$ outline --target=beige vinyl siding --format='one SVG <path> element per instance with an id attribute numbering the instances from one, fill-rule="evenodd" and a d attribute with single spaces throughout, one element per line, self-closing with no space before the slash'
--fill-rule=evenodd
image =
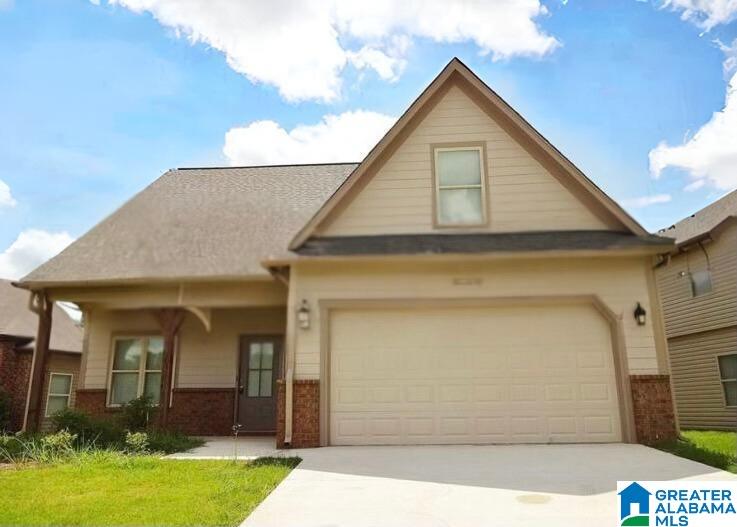
<path id="1" fill-rule="evenodd" d="M 535 230 L 588 230 L 607 229 L 606 225 L 591 212 L 455 85 L 448 92 L 430 112 L 373 178 L 333 221 L 318 233 L 322 235 L 356 235 L 414 233 L 425 233 L 433 231 L 433 185 L 431 169 L 432 143 L 484 142 L 487 154 L 485 167 L 489 193 L 488 209 L 489 226 L 483 229 L 496 232 L 509 232 Z"/>
<path id="2" fill-rule="evenodd" d="M 213 309 L 212 314 L 212 329 L 208 333 L 200 320 L 188 312 L 179 333 L 179 348 L 176 360 L 176 373 L 175 386 L 182 388 L 229 388 L 235 386 L 238 360 L 239 336 L 247 334 L 283 334 L 286 320 L 284 308 L 242 308 L 238 309 Z M 129 335 L 158 333 L 159 329 L 151 311 L 143 310 L 96 310 L 88 312 L 88 347 L 84 377 L 84 389 L 107 388 L 112 340 L 114 335 Z"/>
<path id="3" fill-rule="evenodd" d="M 649 258 L 619 258 L 561 259 L 546 259 L 475 262 L 435 263 L 353 263 L 318 264 L 301 263 L 292 268 L 291 278 L 295 299 L 306 299 L 312 307 L 312 322 L 310 330 L 296 330 L 292 349 L 296 350 L 295 363 L 295 378 L 316 379 L 320 377 L 320 315 L 318 307 L 320 299 L 442 299 L 506 297 L 515 296 L 598 295 L 614 313 L 621 315 L 630 374 L 659 374 L 652 321 L 653 317 L 648 317 L 646 326 L 638 326 L 632 315 L 638 301 L 652 314 L 646 278 Z"/>
<path id="4" fill-rule="evenodd" d="M 712 284 L 712 292 L 698 297 L 692 297 L 690 279 L 687 271 L 705 270 L 707 266 L 705 255 L 698 246 L 691 247 L 688 252 L 674 256 L 669 264 L 659 268 L 656 273 L 659 290 L 662 301 L 667 336 L 671 338 L 696 332 L 712 330 L 724 327 L 737 325 L 737 226 L 733 225 L 726 229 L 712 242 L 703 244 L 709 256 Z"/>
<path id="5" fill-rule="evenodd" d="M 717 355 L 725 353 L 737 353 L 737 325 L 733 327 L 669 339 L 670 357 L 676 404 L 681 426 L 685 428 L 718 428 L 734 430 L 737 426 L 737 408 L 725 408 L 717 360 Z"/>

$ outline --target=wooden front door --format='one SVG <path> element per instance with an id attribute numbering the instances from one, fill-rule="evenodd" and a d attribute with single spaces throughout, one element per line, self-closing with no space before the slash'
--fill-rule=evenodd
<path id="1" fill-rule="evenodd" d="M 245 336 L 241 338 L 240 351 L 238 418 L 238 423 L 242 425 L 243 432 L 274 432 L 276 428 L 276 381 L 280 372 L 282 342 L 283 338 L 279 336 Z"/>

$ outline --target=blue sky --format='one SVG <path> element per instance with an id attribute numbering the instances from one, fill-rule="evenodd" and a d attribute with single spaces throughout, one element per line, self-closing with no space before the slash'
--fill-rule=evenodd
<path id="1" fill-rule="evenodd" d="M 53 0 L 0 0 L 0 276 L 18 277 L 80 235 L 169 168 L 187 166 L 357 160 L 454 55 L 460 58 L 651 231 L 663 227 L 701 208 L 737 185 L 737 95 L 724 107 L 737 56 L 737 6 L 719 10 L 720 0 L 610 1 L 509 0 L 456 12 L 447 1 L 418 13 L 412 0 L 404 10 L 392 10 L 384 0 L 372 2 L 369 14 L 360 11 L 361 2 L 347 2 L 329 12 L 316 3 L 279 0 L 272 3 L 181 0 Z"/>

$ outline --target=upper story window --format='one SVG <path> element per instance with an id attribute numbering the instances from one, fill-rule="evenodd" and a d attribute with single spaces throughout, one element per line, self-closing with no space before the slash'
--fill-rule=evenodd
<path id="1" fill-rule="evenodd" d="M 163 338 L 159 336 L 132 336 L 115 338 L 113 345 L 113 352 L 110 377 L 109 406 L 119 406 L 143 395 L 149 396 L 154 404 L 158 404 L 161 384 L 161 372 L 164 350 Z"/>
<path id="2" fill-rule="evenodd" d="M 712 291 L 712 284 L 710 272 L 707 268 L 707 270 L 697 271 L 690 273 L 692 296 L 697 297 L 708 293 Z"/>
<path id="3" fill-rule="evenodd" d="M 434 177 L 436 206 L 435 211 L 435 225 L 442 227 L 454 227 L 479 226 L 487 224 L 486 201 L 486 181 L 483 158 L 483 148 L 480 144 L 471 146 L 443 147 L 434 147 Z"/>

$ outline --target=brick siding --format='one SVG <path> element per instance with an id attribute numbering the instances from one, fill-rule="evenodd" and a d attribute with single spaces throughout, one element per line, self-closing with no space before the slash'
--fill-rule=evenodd
<path id="1" fill-rule="evenodd" d="M 191 435 L 216 436 L 231 435 L 232 431 L 234 407 L 234 389 L 206 388 L 173 389 L 173 403 L 168 416 L 169 428 Z M 118 409 L 106 407 L 107 390 L 102 389 L 77 390 L 76 404 L 77 408 L 89 414 L 97 416 L 108 416 L 115 413 Z"/>
<path id="2" fill-rule="evenodd" d="M 23 423 L 23 419 L 26 403 L 26 399 L 31 370 L 32 354 L 30 350 L 17 350 L 14 341 L 3 339 L 0 343 L 0 388 L 10 396 L 10 422 L 8 428 L 11 432 L 21 430 Z"/>
<path id="3" fill-rule="evenodd" d="M 319 415 L 319 380 L 296 380 L 293 384 L 293 420 L 292 439 L 289 446 L 293 448 L 303 448 L 316 447 L 320 445 Z M 278 380 L 277 385 L 277 448 L 285 448 L 285 417 L 286 385 L 284 380 Z"/>
<path id="4" fill-rule="evenodd" d="M 234 389 L 206 388 L 173 389 L 173 403 L 168 416 L 169 427 L 190 435 L 216 435 L 220 436 L 231 435 L 234 421 Z"/>
<path id="5" fill-rule="evenodd" d="M 634 418 L 637 442 L 648 445 L 677 437 L 677 432 L 673 401 L 671 393 L 669 375 L 631 375 L 630 380 L 632 392 Z"/>

